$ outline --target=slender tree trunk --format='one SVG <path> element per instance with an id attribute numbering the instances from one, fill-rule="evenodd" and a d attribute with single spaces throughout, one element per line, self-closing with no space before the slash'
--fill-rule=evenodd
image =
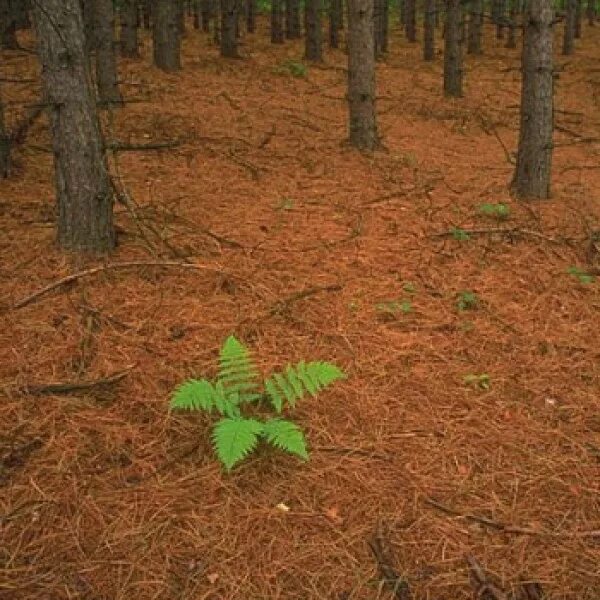
<path id="1" fill-rule="evenodd" d="M 10 163 L 11 141 L 5 125 L 4 112 L 4 107 L 1 95 L 0 96 L 0 178 L 5 178 L 9 177 Z"/>
<path id="2" fill-rule="evenodd" d="M 33 6 L 33 16 L 38 42 L 45 101 L 49 106 L 49 116 L 54 156 L 58 210 L 58 242 L 63 249 L 81 252 L 106 253 L 115 247 L 115 232 L 113 224 L 113 198 L 106 164 L 88 63 L 84 50 L 84 30 L 79 0 L 44 0 L 43 6 L 37 0 Z"/>
<path id="3" fill-rule="evenodd" d="M 245 7 L 246 29 L 248 33 L 255 33 L 256 27 L 256 0 L 245 0 Z"/>
<path id="4" fill-rule="evenodd" d="M 236 0 L 221 0 L 221 23 L 220 52 L 222 57 L 231 58 L 239 58 L 236 33 L 237 25 L 237 4 Z"/>
<path id="5" fill-rule="evenodd" d="M 152 0 L 142 0 L 142 10 L 143 22 L 144 28 L 148 30 L 151 28 L 152 12 Z"/>
<path id="6" fill-rule="evenodd" d="M 383 54 L 387 52 L 388 24 L 388 14 L 387 6 L 388 0 L 374 0 L 374 14 L 373 18 L 374 24 L 374 50 L 376 60 L 380 58 Z"/>
<path id="7" fill-rule="evenodd" d="M 444 63 L 444 95 L 452 97 L 462 97 L 462 50 L 460 44 L 461 14 L 461 9 L 460 0 L 446 0 L 446 15 L 445 38 Z"/>
<path id="8" fill-rule="evenodd" d="M 117 103 L 122 101 L 118 86 L 118 79 L 115 46 L 115 25 L 113 5 L 112 0 L 94 0 L 94 30 L 96 57 L 96 79 L 100 103 Z"/>
<path id="9" fill-rule="evenodd" d="M 423 57 L 425 61 L 432 61 L 435 57 L 435 22 L 436 0 L 425 0 L 424 9 L 424 34 Z"/>
<path id="10" fill-rule="evenodd" d="M 399 0 L 399 23 L 403 26 L 407 25 L 406 24 L 406 0 Z"/>
<path id="11" fill-rule="evenodd" d="M 575 39 L 581 39 L 582 23 L 583 12 L 582 9 L 582 0 L 576 0 L 575 21 L 574 35 Z"/>
<path id="12" fill-rule="evenodd" d="M 193 28 L 198 31 L 201 27 L 201 0 L 193 0 L 192 9 L 193 13 Z"/>
<path id="13" fill-rule="evenodd" d="M 282 4 L 283 0 L 271 0 L 271 42 L 274 44 L 283 44 L 285 40 L 283 21 L 283 8 Z"/>
<path id="14" fill-rule="evenodd" d="M 478 55 L 482 54 L 482 31 L 483 21 L 484 5 L 483 0 L 471 0 L 468 27 L 467 53 Z"/>
<path id="15" fill-rule="evenodd" d="M 17 30 L 25 30 L 31 28 L 31 22 L 29 18 L 29 10 L 30 8 L 28 0 L 10 0 L 13 10 L 13 14 L 16 25 Z"/>
<path id="16" fill-rule="evenodd" d="M 587 8 L 586 12 L 588 20 L 588 25 L 590 26 L 594 26 L 595 24 L 596 10 L 596 0 L 588 0 L 587 4 Z"/>
<path id="17" fill-rule="evenodd" d="M 497 5 L 497 13 L 496 17 L 497 21 L 496 30 L 496 39 L 504 39 L 505 18 L 506 8 L 505 4 L 505 0 L 498 0 Z"/>
<path id="18" fill-rule="evenodd" d="M 416 42 L 416 0 L 405 0 L 405 34 L 408 41 L 412 43 Z"/>
<path id="19" fill-rule="evenodd" d="M 13 12 L 11 9 L 10 0 L 0 0 L 0 47 L 4 49 L 14 49 L 18 48 L 18 44 L 16 34 L 16 24 L 14 18 Z"/>
<path id="20" fill-rule="evenodd" d="M 185 9 L 184 0 L 171 0 L 175 2 L 175 7 L 177 22 L 179 30 L 180 36 L 184 36 L 186 27 L 185 14 Z"/>
<path id="21" fill-rule="evenodd" d="M 172 0 L 154 0 L 152 8 L 153 28 L 153 59 L 156 66 L 162 70 L 168 72 L 174 72 L 181 69 L 180 49 L 181 43 L 180 23 L 179 25 L 177 6 Z"/>
<path id="22" fill-rule="evenodd" d="M 576 18 L 576 4 L 577 0 L 566 0 L 566 12 L 564 24 L 564 28 L 562 52 L 563 55 L 568 55 L 572 54 L 574 47 L 575 24 Z"/>
<path id="23" fill-rule="evenodd" d="M 343 7 L 341 0 L 330 0 L 329 7 L 329 44 L 331 48 L 339 48 L 339 32 L 341 28 L 341 18 Z"/>
<path id="24" fill-rule="evenodd" d="M 286 0 L 286 37 L 289 39 L 297 39 L 301 37 L 300 9 L 299 0 Z"/>
<path id="25" fill-rule="evenodd" d="M 548 198 L 550 194 L 551 168 L 553 145 L 553 24 L 554 15 L 552 0 L 529 0 L 525 23 L 522 62 L 523 77 L 522 82 L 520 128 L 516 168 L 511 187 L 519 198 Z"/>
<path id="26" fill-rule="evenodd" d="M 321 6 L 322 0 L 305 0 L 305 58 L 310 61 L 317 62 L 322 62 L 322 37 L 321 14 Z"/>
<path id="27" fill-rule="evenodd" d="M 135 0 L 122 0 L 120 16 L 120 49 L 122 57 L 135 58 L 139 56 L 138 43 L 137 4 Z"/>
<path id="28" fill-rule="evenodd" d="M 214 13 L 212 9 L 212 0 L 201 0 L 201 9 L 202 31 L 205 33 L 209 33 L 210 26 L 210 22 L 213 17 Z M 248 0 L 249 4 L 255 0 Z"/>
<path id="29" fill-rule="evenodd" d="M 518 0 L 508 0 L 509 6 L 509 23 L 507 40 L 505 46 L 506 48 L 511 49 L 516 48 L 517 10 L 516 4 Z"/>
<path id="30" fill-rule="evenodd" d="M 375 105 L 376 90 L 375 83 L 374 21 L 373 16 L 373 0 L 348 0 L 348 89 L 349 111 L 349 138 L 352 145 L 360 149 L 371 150 L 377 146 L 379 141 L 377 131 Z"/>

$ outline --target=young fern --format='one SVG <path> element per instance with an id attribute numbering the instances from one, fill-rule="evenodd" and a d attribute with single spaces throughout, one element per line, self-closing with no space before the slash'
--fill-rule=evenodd
<path id="1" fill-rule="evenodd" d="M 224 343 L 219 355 L 219 372 L 215 383 L 202 379 L 189 379 L 174 390 L 169 407 L 176 410 L 202 410 L 211 413 L 215 409 L 222 417 L 215 425 L 212 436 L 213 445 L 217 456 L 226 469 L 230 470 L 256 448 L 261 439 L 279 449 L 307 460 L 308 454 L 302 430 L 292 421 L 279 418 L 268 418 L 262 421 L 255 418 L 243 417 L 242 406 L 267 396 L 278 415 L 282 412 L 285 402 L 294 407 L 297 400 L 301 399 L 308 393 L 313 397 L 320 391 L 335 381 L 344 378 L 345 374 L 333 364 L 319 361 L 306 363 L 302 361 L 294 366 L 288 365 L 282 373 L 274 373 L 263 381 L 263 393 L 259 384 L 259 374 L 247 348 L 231 335 Z"/>

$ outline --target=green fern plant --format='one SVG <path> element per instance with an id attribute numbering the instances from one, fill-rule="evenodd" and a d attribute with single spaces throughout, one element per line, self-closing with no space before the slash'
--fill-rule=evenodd
<path id="1" fill-rule="evenodd" d="M 345 378 L 343 371 L 333 364 L 321 361 L 307 362 L 302 361 L 294 365 L 288 365 L 283 372 L 272 373 L 260 384 L 260 376 L 248 349 L 234 337 L 229 336 L 220 350 L 218 375 L 214 382 L 204 379 L 189 379 L 175 389 L 169 406 L 173 410 L 200 410 L 211 414 L 214 410 L 222 417 L 213 428 L 212 440 L 216 455 L 228 471 L 255 450 L 261 440 L 277 448 L 306 460 L 308 456 L 303 432 L 294 422 L 280 417 L 286 405 L 295 406 L 307 393 L 314 397 L 317 393 L 336 381 Z M 243 406 L 260 404 L 263 399 L 267 401 L 278 416 L 261 419 L 244 416 Z"/>

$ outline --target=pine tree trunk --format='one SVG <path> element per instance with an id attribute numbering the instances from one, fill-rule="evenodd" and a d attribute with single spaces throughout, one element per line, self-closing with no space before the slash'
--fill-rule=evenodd
<path id="1" fill-rule="evenodd" d="M 377 131 L 375 105 L 376 92 L 375 83 L 374 21 L 373 16 L 373 0 L 348 0 L 348 89 L 349 111 L 349 135 L 350 143 L 356 148 L 368 150 L 374 149 L 379 143 Z"/>
<path id="2" fill-rule="evenodd" d="M 416 0 L 405 0 L 405 34 L 408 41 L 412 43 L 416 42 Z"/>
<path id="3" fill-rule="evenodd" d="M 37 35 L 45 101 L 49 106 L 49 116 L 54 157 L 58 213 L 58 241 L 61 248 L 78 252 L 106 253 L 115 247 L 115 233 L 113 223 L 113 197 L 106 165 L 88 62 L 84 50 L 84 30 L 79 0 L 44 0 L 43 8 L 37 0 L 33 6 L 33 19 Z"/>
<path id="4" fill-rule="evenodd" d="M 162 70 L 168 72 L 174 72 L 181 69 L 180 49 L 181 41 L 181 37 L 177 6 L 172 0 L 154 0 L 152 8 L 153 28 L 153 59 L 156 66 Z"/>
<path id="5" fill-rule="evenodd" d="M 136 0 L 122 0 L 120 16 L 120 52 L 123 57 L 134 58 L 139 57 L 138 42 L 138 13 Z"/>
<path id="6" fill-rule="evenodd" d="M 468 30 L 467 53 L 478 55 L 482 54 L 482 32 L 484 7 L 483 0 L 472 0 L 470 7 Z"/>
<path id="7" fill-rule="evenodd" d="M 96 79 L 100 103 L 118 103 L 122 100 L 119 92 L 114 33 L 115 27 L 113 4 L 112 0 L 93 0 L 94 12 L 94 30 L 96 57 Z"/>
<path id="8" fill-rule="evenodd" d="M 144 28 L 147 29 L 151 29 L 152 13 L 152 0 L 142 0 L 142 12 Z"/>
<path id="9" fill-rule="evenodd" d="M 461 9 L 460 0 L 446 0 L 446 15 L 445 38 L 444 61 L 444 95 L 451 97 L 462 97 L 462 50 L 460 44 L 461 14 Z"/>
<path id="10" fill-rule="evenodd" d="M 504 32 L 505 16 L 506 8 L 504 0 L 498 0 L 497 5 L 497 13 L 496 17 L 497 21 L 496 32 L 496 39 L 504 39 Z"/>
<path id="11" fill-rule="evenodd" d="M 403 26 L 407 25 L 406 24 L 406 0 L 399 0 L 399 23 Z"/>
<path id="12" fill-rule="evenodd" d="M 184 0 L 171 0 L 175 2 L 175 8 L 178 27 L 180 36 L 184 36 L 186 27 L 185 14 L 185 7 Z"/>
<path id="13" fill-rule="evenodd" d="M 205 33 L 209 33 L 210 26 L 210 22 L 213 17 L 212 2 L 211 0 L 201 0 L 201 9 L 202 31 Z M 255 0 L 248 0 L 249 4 Z"/>
<path id="14" fill-rule="evenodd" d="M 596 10 L 596 0 L 588 0 L 586 14 L 587 12 L 588 24 L 590 26 L 594 26 L 595 24 Z"/>
<path id="15" fill-rule="evenodd" d="M 309 61 L 318 62 L 322 62 L 322 38 L 321 15 L 321 6 L 322 0 L 305 0 L 305 58 Z"/>
<path id="16" fill-rule="evenodd" d="M 276 44 L 283 44 L 285 40 L 283 21 L 283 11 L 282 0 L 271 0 L 271 43 Z"/>
<path id="17" fill-rule="evenodd" d="M 16 34 L 16 25 L 10 3 L 10 0 L 0 0 L 0 48 L 5 49 L 14 49 L 18 48 L 18 44 Z"/>
<path id="18" fill-rule="evenodd" d="M 583 12 L 582 9 L 582 0 L 576 0 L 575 22 L 574 35 L 574 39 L 581 39 L 582 23 Z"/>
<path id="19" fill-rule="evenodd" d="M 17 30 L 25 30 L 31 28 L 31 22 L 29 18 L 29 4 L 28 0 L 11 0 L 11 4 L 13 8 L 13 14 Z"/>
<path id="20" fill-rule="evenodd" d="M 201 4 L 200 0 L 193 0 L 192 10 L 193 12 L 193 26 L 195 30 L 199 30 L 201 26 Z"/>
<path id="21" fill-rule="evenodd" d="M 236 0 L 221 0 L 221 21 L 220 52 L 222 57 L 231 58 L 239 58 L 236 33 L 237 25 L 237 4 Z"/>
<path id="22" fill-rule="evenodd" d="M 374 51 L 376 60 L 382 57 L 383 54 L 387 52 L 388 22 L 387 0 L 374 0 L 374 15 L 373 19 L 374 23 Z"/>
<path id="23" fill-rule="evenodd" d="M 435 57 L 435 22 L 436 0 L 425 0 L 424 9 L 424 32 L 423 59 L 426 61 L 432 61 Z"/>
<path id="24" fill-rule="evenodd" d="M 566 11 L 564 25 L 562 55 L 568 55 L 572 54 L 574 47 L 575 24 L 576 16 L 576 4 L 577 0 L 566 0 Z"/>
<path id="25" fill-rule="evenodd" d="M 300 9 L 299 0 L 286 0 L 286 37 L 289 39 L 299 39 L 301 36 Z"/>
<path id="26" fill-rule="evenodd" d="M 553 22 L 554 15 L 552 0 L 529 0 L 527 12 L 524 19 L 525 25 L 522 60 L 522 69 L 523 75 L 521 97 L 520 128 L 516 168 L 511 187 L 519 198 L 548 198 L 550 194 L 551 169 L 553 145 Z"/>
<path id="27" fill-rule="evenodd" d="M 0 178 L 8 178 L 10 167 L 10 163 L 11 141 L 5 125 L 4 112 L 4 107 L 1 95 L 0 96 Z"/>
<path id="28" fill-rule="evenodd" d="M 511 49 L 516 48 L 516 33 L 517 25 L 516 21 L 517 17 L 517 9 L 516 4 L 517 0 L 508 0 L 509 6 L 509 24 L 507 40 L 505 46 L 506 48 Z"/>
<path id="29" fill-rule="evenodd" d="M 341 16 L 341 12 L 343 9 L 342 3 L 338 0 L 330 0 L 329 7 L 329 46 L 332 48 L 339 48 L 339 36 Z"/>

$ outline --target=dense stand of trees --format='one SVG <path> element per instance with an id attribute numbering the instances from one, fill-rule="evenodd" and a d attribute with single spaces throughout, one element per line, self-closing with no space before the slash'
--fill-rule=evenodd
<path id="1" fill-rule="evenodd" d="M 34 22 L 42 71 L 44 102 L 49 114 L 54 153 L 58 215 L 58 242 L 64 249 L 100 253 L 110 251 L 116 243 L 112 218 L 112 191 L 98 118 L 99 107 L 117 108 L 122 100 L 118 86 L 117 57 L 139 58 L 139 28 L 151 30 L 153 41 L 152 61 L 158 68 L 172 73 L 181 69 L 181 42 L 190 16 L 195 29 L 211 33 L 224 58 L 240 58 L 239 36 L 256 32 L 257 0 L 27 0 L 0 0 L 0 49 L 19 49 L 18 32 Z M 562 22 L 562 53 L 571 55 L 581 34 L 584 11 L 589 25 L 595 25 L 598 15 L 595 0 L 563 0 L 559 6 L 549 0 L 399 0 L 397 17 L 389 0 L 326 0 L 277 0 L 270 0 L 270 39 L 275 45 L 305 35 L 304 59 L 320 63 L 324 58 L 323 20 L 327 16 L 328 34 L 324 41 L 332 48 L 342 48 L 348 55 L 348 134 L 350 143 L 361 150 L 374 150 L 379 144 L 376 115 L 375 63 L 388 52 L 390 19 L 398 18 L 408 43 L 423 43 L 423 60 L 436 60 L 435 38 L 443 35 L 443 94 L 459 99 L 463 94 L 463 54 L 484 54 L 484 23 L 494 23 L 496 38 L 505 39 L 506 48 L 522 47 L 523 78 L 521 100 L 521 120 L 516 166 L 511 188 L 519 197 L 547 198 L 550 193 L 553 120 L 553 27 Z M 0 96 L 0 177 L 9 176 L 11 136 L 5 129 L 3 104 Z M 422 21 L 422 41 L 416 25 Z"/>

